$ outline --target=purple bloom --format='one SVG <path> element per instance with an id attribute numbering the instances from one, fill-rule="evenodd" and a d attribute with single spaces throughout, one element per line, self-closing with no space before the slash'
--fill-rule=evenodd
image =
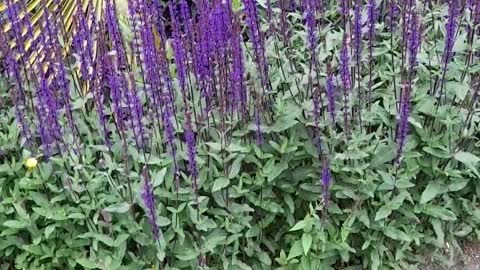
<path id="1" fill-rule="evenodd" d="M 184 103 L 186 102 L 187 96 L 186 98 L 187 92 L 186 94 L 187 88 L 187 71 L 185 55 L 185 48 L 181 36 L 180 24 L 177 18 L 177 14 L 175 6 L 173 0 L 169 0 L 169 9 L 171 16 L 173 32 L 173 44 L 174 56 L 176 68 L 177 75 L 180 85 L 182 96 Z"/>
<path id="2" fill-rule="evenodd" d="M 339 7 L 341 15 L 344 17 L 344 21 L 346 18 L 349 14 L 349 0 L 338 0 L 339 4 Z"/>
<path id="3" fill-rule="evenodd" d="M 61 129 L 58 114 L 58 108 L 54 93 L 48 83 L 48 78 L 42 77 L 39 82 L 39 87 L 36 94 L 36 112 L 38 120 L 38 124 L 40 136 L 44 150 L 44 155 L 48 158 L 51 153 L 51 147 L 53 143 L 60 142 L 62 138 Z"/>
<path id="4" fill-rule="evenodd" d="M 71 105 L 70 84 L 65 69 L 66 69 L 65 64 L 62 57 L 62 49 L 59 42 L 57 38 L 52 38 L 58 36 L 58 30 L 56 26 L 50 19 L 50 14 L 48 10 L 46 0 L 42 0 L 43 10 L 43 18 L 45 25 L 45 31 L 44 35 L 48 35 L 48 45 L 52 48 L 55 58 L 51 60 L 50 64 L 55 72 L 55 79 L 54 81 L 60 94 L 62 98 L 63 106 L 65 113 L 68 125 L 74 137 L 75 142 L 77 143 L 76 138 L 77 133 Z"/>
<path id="5" fill-rule="evenodd" d="M 329 61 L 327 64 L 327 71 L 326 88 L 326 92 L 328 103 L 328 104 L 327 108 L 331 118 L 332 122 L 335 122 L 335 93 L 334 76 L 331 69 L 331 65 Z"/>
<path id="6" fill-rule="evenodd" d="M 20 126 L 20 131 L 22 136 L 25 141 L 27 147 L 32 147 L 31 133 L 30 126 L 27 120 L 26 113 L 27 113 L 26 109 L 27 107 L 25 93 L 22 83 L 22 80 L 20 72 L 20 67 L 13 57 L 12 52 L 8 52 L 5 55 L 8 70 L 10 74 L 14 81 L 14 89 L 10 92 L 12 96 L 13 106 L 14 104 L 15 117 L 17 122 Z"/>
<path id="7" fill-rule="evenodd" d="M 129 83 L 125 91 L 125 96 L 130 114 L 130 122 L 136 144 L 139 150 L 144 150 L 146 145 L 147 135 L 142 121 L 143 117 L 143 108 L 140 100 L 137 94 L 134 77 L 132 73 L 130 73 Z"/>
<path id="8" fill-rule="evenodd" d="M 391 32 L 395 32 L 397 24 L 398 16 L 400 13 L 400 8 L 398 4 L 397 5 L 396 0 L 390 0 L 389 3 L 389 10 L 387 20 L 388 18 L 388 25 L 389 29 Z"/>
<path id="9" fill-rule="evenodd" d="M 91 32 L 88 26 L 87 19 L 83 10 L 83 6 L 81 0 L 76 0 L 76 12 L 74 18 L 74 22 L 76 23 L 75 32 L 73 36 L 73 43 L 75 51 L 79 57 L 81 65 L 80 69 L 81 75 L 84 80 L 91 80 L 88 70 L 89 67 L 92 67 L 93 63 L 93 58 L 92 54 L 93 50 L 93 44 Z"/>
<path id="10" fill-rule="evenodd" d="M 315 58 L 315 49 L 317 44 L 316 39 L 317 39 L 316 30 L 317 32 L 315 13 L 316 9 L 315 4 L 315 0 L 305 0 L 305 5 L 306 9 L 305 18 L 307 29 L 307 34 L 308 46 L 311 54 L 312 54 L 311 58 L 313 62 Z"/>
<path id="11" fill-rule="evenodd" d="M 349 52 L 347 36 L 348 35 L 344 34 L 341 52 L 340 53 L 340 73 L 343 87 L 344 101 L 343 116 L 344 114 L 344 126 L 346 135 L 349 136 L 350 131 L 349 126 L 348 120 L 349 116 L 349 110 L 348 105 L 349 101 L 349 97 L 351 89 L 350 61 L 349 55 L 348 50 Z"/>
<path id="12" fill-rule="evenodd" d="M 255 61 L 257 65 L 257 68 L 259 71 L 263 89 L 269 91 L 271 90 L 268 81 L 268 66 L 266 58 L 264 43 L 263 34 L 258 23 L 258 11 L 255 0 L 243 0 L 245 8 L 246 18 L 247 25 L 249 29 L 249 36 L 252 43 L 255 56 Z"/>
<path id="13" fill-rule="evenodd" d="M 116 15 L 116 11 L 115 4 L 112 4 L 112 0 L 106 0 L 105 9 L 105 14 L 107 29 L 109 33 L 110 39 L 111 37 L 113 47 L 116 52 L 117 56 L 117 66 L 120 68 L 126 67 L 127 63 L 125 55 L 126 56 L 122 40 L 120 29 L 118 24 L 118 20 Z"/>
<path id="14" fill-rule="evenodd" d="M 142 170 L 143 186 L 142 193 L 141 193 L 144 205 L 146 209 L 148 220 L 155 240 L 158 241 L 162 234 L 157 222 L 156 204 L 152 185 L 147 166 L 145 165 Z"/>
<path id="15" fill-rule="evenodd" d="M 460 14 L 460 6 L 457 0 L 450 0 L 449 3 L 448 16 L 447 21 L 445 27 L 446 31 L 445 40 L 445 47 L 443 55 L 444 70 L 446 70 L 449 62 L 452 56 L 452 52 L 455 40 L 455 35 L 457 30 L 458 24 L 458 18 Z"/>
<path id="16" fill-rule="evenodd" d="M 372 50 L 375 32 L 376 12 L 375 0 L 368 0 L 367 9 L 367 19 L 368 31 L 369 49 L 369 53 L 372 54 Z"/>
<path id="17" fill-rule="evenodd" d="M 410 73 L 411 75 L 414 71 L 417 65 L 417 56 L 420 45 L 420 26 L 418 17 L 414 10 L 412 13 L 409 20 L 409 27 L 407 37 L 407 45 L 409 54 L 408 59 Z"/>
<path id="18" fill-rule="evenodd" d="M 104 69 L 104 75 L 108 78 L 108 82 L 110 91 L 111 98 L 111 102 L 116 125 L 122 135 L 125 130 L 125 125 L 124 121 L 122 104 L 123 98 L 119 80 L 117 62 L 117 55 L 116 51 L 112 51 L 103 56 L 102 60 L 103 60 L 102 66 Z"/>
<path id="19" fill-rule="evenodd" d="M 403 154 L 406 143 L 406 138 L 408 134 L 409 127 L 408 124 L 408 120 L 410 112 L 410 91 L 411 87 L 410 83 L 406 83 L 404 87 L 402 94 L 400 105 L 400 111 L 399 122 L 397 128 L 396 134 L 397 152 L 395 163 L 397 166 L 400 164 L 401 158 Z"/>
<path id="20" fill-rule="evenodd" d="M 354 56 L 356 60 L 356 64 L 358 65 L 358 68 L 360 68 L 361 53 L 362 47 L 362 4 L 361 0 L 356 0 L 355 2 L 354 15 Z"/>
<path id="21" fill-rule="evenodd" d="M 343 87 L 346 93 L 350 92 L 351 86 L 350 64 L 349 48 L 348 43 L 347 36 L 345 33 L 343 40 L 342 47 L 340 53 L 340 70 Z"/>

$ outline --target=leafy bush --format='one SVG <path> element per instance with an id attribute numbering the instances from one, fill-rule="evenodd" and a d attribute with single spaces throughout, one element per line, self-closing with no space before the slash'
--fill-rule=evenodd
<path id="1" fill-rule="evenodd" d="M 21 18 L 26 3 L 9 1 L 1 18 L 12 23 L 11 31 L 0 37 L 2 63 L 6 68 L 5 79 L 1 81 L 0 170 L 0 253 L 3 269 L 412 269 L 427 249 L 457 246 L 460 239 L 479 238 L 479 174 L 478 55 L 478 26 L 480 4 L 463 5 L 454 0 L 445 5 L 426 3 L 383 1 L 341 1 L 318 1 L 258 3 L 252 0 L 198 3 L 196 17 L 191 17 L 185 1 L 164 4 L 172 14 L 171 28 L 165 28 L 155 1 L 129 0 L 129 24 L 119 24 L 112 1 L 107 0 L 102 21 L 89 21 L 91 13 L 74 12 L 73 54 L 62 58 L 65 34 L 57 8 L 43 9 L 44 30 L 27 49 L 22 40 L 34 37 L 28 14 Z M 40 59 L 30 66 L 22 57 L 33 51 Z M 16 44 L 4 46 L 9 38 Z"/>

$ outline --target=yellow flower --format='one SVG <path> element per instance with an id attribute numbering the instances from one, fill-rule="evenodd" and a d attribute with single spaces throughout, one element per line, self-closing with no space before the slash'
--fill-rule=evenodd
<path id="1" fill-rule="evenodd" d="M 28 169 L 33 169 L 37 166 L 38 162 L 37 159 L 32 157 L 27 159 L 25 164 Z"/>

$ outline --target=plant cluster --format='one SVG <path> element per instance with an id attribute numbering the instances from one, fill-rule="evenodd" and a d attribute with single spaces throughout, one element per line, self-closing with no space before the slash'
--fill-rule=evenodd
<path id="1" fill-rule="evenodd" d="M 0 36 L 0 63 L 5 69 L 0 90 L 2 122 L 0 126 L 0 252 L 2 269 L 414 269 L 423 252 L 432 247 L 458 246 L 458 239 L 480 237 L 478 198 L 480 119 L 477 106 L 480 88 L 479 42 L 480 2 L 451 0 L 443 3 L 433 1 L 291 0 L 200 0 L 193 5 L 185 0 L 128 0 L 126 14 L 119 13 L 118 1 L 105 0 L 103 10 L 93 9 L 93 1 L 71 1 L 72 25 L 66 25 L 59 0 L 40 0 L 34 14 L 26 0 L 7 0 L 0 14 L 0 25 L 4 25 L 5 34 Z"/>

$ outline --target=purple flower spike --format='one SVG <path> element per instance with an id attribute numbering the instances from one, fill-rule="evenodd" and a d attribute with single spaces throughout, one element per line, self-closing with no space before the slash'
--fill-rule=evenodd
<path id="1" fill-rule="evenodd" d="M 391 32 L 395 32 L 396 30 L 398 17 L 400 13 L 400 8 L 396 1 L 397 0 L 390 0 L 389 5 L 389 10 L 387 20 L 388 18 L 388 25 L 389 29 Z"/>
<path id="2" fill-rule="evenodd" d="M 410 112 L 410 97 L 411 87 L 408 82 L 404 87 L 402 94 L 400 105 L 400 114 L 399 121 L 396 134 L 397 152 L 395 163 L 398 166 L 400 163 L 404 150 L 406 143 L 406 138 L 408 134 L 409 127 L 408 124 L 408 120 Z"/>
<path id="3" fill-rule="evenodd" d="M 245 8 L 246 17 L 247 25 L 249 29 L 249 33 L 250 39 L 252 43 L 255 56 L 255 63 L 256 61 L 258 71 L 259 71 L 263 89 L 269 91 L 271 90 L 268 81 L 268 66 L 266 58 L 264 41 L 262 32 L 259 25 L 258 11 L 255 0 L 243 0 Z"/>
<path id="4" fill-rule="evenodd" d="M 445 42 L 445 47 L 443 55 L 444 70 L 446 70 L 449 62 L 452 56 L 452 52 L 455 40 L 455 35 L 457 30 L 458 24 L 458 18 L 460 14 L 460 6 L 457 0 L 449 0 L 448 16 L 447 21 L 445 27 L 446 31 Z"/>
<path id="5" fill-rule="evenodd" d="M 148 220 L 155 240 L 157 241 L 161 238 L 162 233 L 158 225 L 157 218 L 156 207 L 155 196 L 154 198 L 153 188 L 149 174 L 147 166 L 144 166 L 142 170 L 143 185 L 142 194 L 141 192 L 143 202 L 146 209 Z"/>
<path id="6" fill-rule="evenodd" d="M 327 70 L 326 89 L 326 93 L 328 101 L 328 105 L 327 108 L 331 118 L 332 122 L 335 122 L 335 93 L 334 76 L 332 71 L 330 62 L 328 62 L 327 65 Z"/>
<path id="7" fill-rule="evenodd" d="M 408 59 L 410 74 L 412 75 L 417 65 L 417 56 L 420 45 L 420 27 L 419 20 L 417 15 L 414 10 L 410 16 L 409 23 L 409 27 L 407 37 L 407 45 L 409 54 Z M 411 77 L 410 80 L 412 79 Z"/>
<path id="8" fill-rule="evenodd" d="M 344 34 L 341 52 L 340 53 L 340 73 L 343 86 L 344 102 L 343 114 L 344 116 L 344 125 L 345 133 L 348 137 L 350 135 L 349 122 L 349 110 L 348 105 L 349 101 L 349 97 L 351 89 L 350 61 L 349 52 L 348 54 L 349 48 L 348 43 L 347 34 Z"/>
<path id="9" fill-rule="evenodd" d="M 356 0 L 355 2 L 354 15 L 354 55 L 356 63 L 360 69 L 361 52 L 362 48 L 362 4 L 361 0 Z"/>

